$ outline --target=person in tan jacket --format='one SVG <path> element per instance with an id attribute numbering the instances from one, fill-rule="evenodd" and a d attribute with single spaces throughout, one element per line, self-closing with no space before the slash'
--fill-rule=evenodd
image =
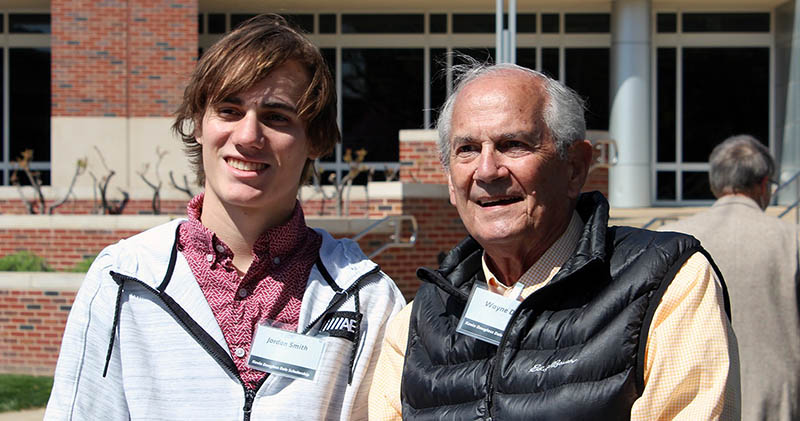
<path id="1" fill-rule="evenodd" d="M 694 235 L 711 254 L 718 265 L 729 289 L 732 312 L 732 323 L 738 339 L 740 355 L 742 391 L 742 419 L 746 421 L 765 420 L 800 420 L 800 324 L 798 309 L 798 226 L 763 213 L 771 199 L 775 166 L 767 148 L 752 136 L 740 135 L 728 138 L 714 149 L 710 156 L 710 177 L 711 189 L 717 200 L 710 209 L 660 228 L 665 231 L 676 231 Z"/>

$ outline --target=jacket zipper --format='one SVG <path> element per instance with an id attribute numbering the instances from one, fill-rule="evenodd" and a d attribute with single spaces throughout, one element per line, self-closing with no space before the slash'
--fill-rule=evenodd
<path id="1" fill-rule="evenodd" d="M 180 317 L 175 317 L 179 322 L 184 325 L 185 329 L 194 340 L 210 355 L 217 361 L 219 365 L 238 380 L 244 391 L 243 421 L 249 421 L 253 403 L 256 395 L 261 386 L 265 383 L 269 373 L 266 373 L 264 380 L 259 384 L 257 389 L 248 389 L 241 378 L 237 370 L 233 370 L 210 349 L 204 341 L 203 341 L 188 328 Z M 154 294 L 169 309 L 168 303 L 162 297 L 160 292 L 141 281 L 136 278 L 117 273 L 116 275 L 122 278 L 126 281 L 134 282 L 142 286 L 147 290 Z"/>

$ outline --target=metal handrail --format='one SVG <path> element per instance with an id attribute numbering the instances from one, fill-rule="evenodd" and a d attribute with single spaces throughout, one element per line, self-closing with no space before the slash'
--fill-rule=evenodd
<path id="1" fill-rule="evenodd" d="M 414 215 L 390 215 L 375 222 L 351 238 L 353 241 L 357 241 L 378 227 L 386 223 L 394 227 L 394 232 L 389 236 L 390 240 L 379 247 L 368 255 L 369 258 L 373 258 L 384 251 L 389 248 L 398 247 L 408 248 L 414 246 L 418 237 L 418 225 Z M 404 221 L 409 221 L 411 224 L 411 232 L 406 242 L 401 239 L 401 229 Z"/>
<path id="2" fill-rule="evenodd" d="M 798 209 L 795 213 L 795 223 L 800 223 L 800 182 L 797 182 L 799 177 L 800 177 L 800 171 L 798 171 L 778 186 L 773 193 L 769 204 L 776 204 L 777 202 L 778 193 L 782 190 L 788 187 L 792 183 L 797 181 L 796 188 L 797 195 L 796 200 L 785 209 L 778 215 L 778 218 L 782 218 L 794 209 Z"/>
<path id="3" fill-rule="evenodd" d="M 589 173 L 598 168 L 609 168 L 617 164 L 618 160 L 618 150 L 616 142 L 614 139 L 600 139 L 592 141 L 592 146 L 593 150 L 597 150 L 599 154 L 592 162 L 589 169 Z"/>
<path id="4" fill-rule="evenodd" d="M 800 170 L 793 175 L 786 181 L 780 184 L 773 193 L 773 198 L 775 199 L 778 192 L 785 188 L 800 176 Z"/>
<path id="5" fill-rule="evenodd" d="M 647 229 L 651 226 L 658 222 L 661 222 L 662 227 L 667 221 L 678 220 L 678 218 L 673 216 L 669 216 L 667 217 L 655 217 L 653 218 L 641 227 L 643 229 Z"/>

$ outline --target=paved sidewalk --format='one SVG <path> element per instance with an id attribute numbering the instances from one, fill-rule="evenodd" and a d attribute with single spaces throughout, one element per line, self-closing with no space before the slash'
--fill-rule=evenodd
<path id="1" fill-rule="evenodd" d="M 39 409 L 27 410 L 22 411 L 12 412 L 6 412 L 0 413 L 0 421 L 40 421 L 43 419 L 45 410 L 43 408 Z"/>

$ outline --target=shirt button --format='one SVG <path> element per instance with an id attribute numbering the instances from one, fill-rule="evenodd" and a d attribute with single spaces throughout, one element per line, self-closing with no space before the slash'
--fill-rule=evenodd
<path id="1" fill-rule="evenodd" d="M 238 295 L 243 298 L 248 296 L 248 292 L 246 288 L 242 288 L 238 291 Z"/>
<path id="2" fill-rule="evenodd" d="M 280 258 L 278 257 L 274 257 L 273 259 L 273 263 L 276 265 L 280 264 Z"/>
<path id="3" fill-rule="evenodd" d="M 215 247 L 217 251 L 217 252 L 222 253 L 225 251 L 225 247 L 223 245 L 219 244 Z"/>
<path id="4" fill-rule="evenodd" d="M 235 356 L 240 358 L 244 357 L 245 353 L 245 351 L 243 348 L 239 347 L 235 349 Z"/>
<path id="5" fill-rule="evenodd" d="M 206 259 L 208 262 L 212 262 L 214 260 L 214 256 L 212 254 L 208 254 L 206 255 Z"/>

